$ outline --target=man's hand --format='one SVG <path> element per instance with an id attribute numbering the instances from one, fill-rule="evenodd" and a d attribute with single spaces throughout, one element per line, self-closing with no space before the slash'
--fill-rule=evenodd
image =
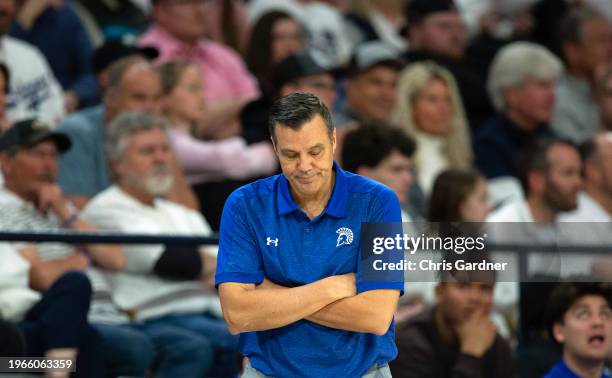
<path id="1" fill-rule="evenodd" d="M 63 4 L 63 0 L 26 0 L 21 7 L 17 15 L 17 20 L 21 25 L 24 29 L 29 30 L 34 24 L 38 18 L 48 7 L 52 6 L 58 8 Z"/>
<path id="2" fill-rule="evenodd" d="M 67 202 L 59 185 L 52 183 L 40 186 L 38 194 L 37 208 L 40 212 L 45 213 L 51 211 L 63 222 L 69 219 L 72 215 L 68 206 L 67 207 Z"/>
<path id="3" fill-rule="evenodd" d="M 461 352 L 478 358 L 482 357 L 485 353 L 492 345 L 495 339 L 496 333 L 496 327 L 490 319 L 488 312 L 484 308 L 475 312 L 468 320 L 456 327 L 456 331 L 459 338 Z"/>

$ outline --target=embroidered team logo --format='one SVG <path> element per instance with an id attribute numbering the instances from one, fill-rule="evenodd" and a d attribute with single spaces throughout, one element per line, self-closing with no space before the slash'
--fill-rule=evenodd
<path id="1" fill-rule="evenodd" d="M 342 245 L 349 245 L 352 243 L 353 239 L 353 233 L 351 229 L 344 227 L 340 227 L 336 232 L 338 235 L 337 241 L 337 245 L 336 246 L 338 247 Z"/>
<path id="2" fill-rule="evenodd" d="M 274 245 L 274 247 L 278 247 L 279 240 L 278 238 L 272 239 L 271 237 L 267 237 L 266 240 L 266 244 L 267 246 Z"/>

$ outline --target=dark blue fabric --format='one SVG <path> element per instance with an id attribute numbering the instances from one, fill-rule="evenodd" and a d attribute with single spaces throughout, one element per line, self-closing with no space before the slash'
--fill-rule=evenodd
<path id="1" fill-rule="evenodd" d="M 563 359 L 562 359 L 542 378 L 582 378 L 572 371 L 565 363 Z M 601 378 L 611 378 L 610 375 L 602 373 Z"/>
<path id="2" fill-rule="evenodd" d="M 93 49 L 87 33 L 79 18 L 71 8 L 68 3 L 58 9 L 51 7 L 47 8 L 35 22 L 30 30 L 25 30 L 18 22 L 14 22 L 8 34 L 36 46 L 46 58 L 52 71 L 64 90 L 74 90 L 78 95 L 81 108 L 93 105 L 99 102 L 99 93 L 97 81 L 92 68 L 92 59 Z"/>
<path id="3" fill-rule="evenodd" d="M 508 119 L 501 115 L 490 119 L 475 131 L 473 141 L 476 167 L 488 178 L 492 178 L 506 176 L 517 176 L 517 169 L 516 165 L 519 154 L 522 148 L 535 138 L 550 136 L 551 132 L 548 126 L 544 125 L 538 128 L 533 132 L 528 132 L 521 129 Z"/>
<path id="4" fill-rule="evenodd" d="M 360 239 L 362 222 L 402 222 L 399 201 L 393 191 L 379 183 L 344 171 L 334 162 L 336 175 L 334 187 L 326 208 L 319 216 L 309 219 L 292 198 L 287 179 L 282 174 L 254 182 L 235 191 L 226 202 L 222 217 L 216 280 L 217 285 L 225 282 L 258 283 L 265 277 L 276 283 L 288 287 L 304 285 L 329 276 L 356 272 L 357 293 L 378 289 L 403 290 L 403 282 L 379 281 L 363 281 L 360 260 Z M 375 364 L 385 364 L 396 357 L 397 351 L 394 341 L 394 323 L 390 325 L 388 332 L 381 336 L 368 333 L 352 332 L 321 326 L 304 319 L 286 326 L 266 331 L 244 333 L 240 335 L 240 351 L 247 357 L 254 368 L 269 376 L 289 377 L 310 376 L 361 376 Z"/>
<path id="5" fill-rule="evenodd" d="M 101 339 L 99 335 L 87 322 L 87 315 L 91 299 L 91 285 L 85 274 L 78 272 L 68 272 L 58 279 L 51 288 L 44 292 L 42 298 L 26 315 L 25 320 L 19 323 L 19 327 L 25 337 L 28 356 L 37 357 L 44 356 L 46 351 L 51 349 L 64 348 L 79 349 L 76 365 L 76 377 L 104 377 L 104 362 Z"/>

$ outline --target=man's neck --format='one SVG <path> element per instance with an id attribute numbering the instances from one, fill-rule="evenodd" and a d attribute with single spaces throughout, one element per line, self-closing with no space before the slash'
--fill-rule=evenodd
<path id="1" fill-rule="evenodd" d="M 4 189 L 10 192 L 21 199 L 22 200 L 27 203 L 30 203 L 36 206 L 37 199 L 36 198 L 33 194 L 29 194 L 23 191 L 18 190 L 18 188 L 16 188 L 9 182 L 5 182 L 5 187 Z"/>
<path id="2" fill-rule="evenodd" d="M 530 121 L 515 111 L 509 109 L 507 113 L 506 112 L 506 117 L 519 128 L 527 132 L 533 132 L 537 128 L 538 124 Z"/>
<path id="3" fill-rule="evenodd" d="M 534 222 L 539 223 L 551 223 L 555 221 L 557 214 L 557 212 L 548 206 L 543 198 L 538 197 L 534 195 L 530 195 L 527 199 L 528 208 L 531 213 Z"/>
<path id="4" fill-rule="evenodd" d="M 156 25 L 165 33 L 180 44 L 183 48 L 190 49 L 196 46 L 200 39 L 185 38 L 181 38 L 181 37 L 174 34 L 173 34 L 160 24 Z"/>
<path id="5" fill-rule="evenodd" d="M 606 192 L 597 186 L 590 182 L 585 182 L 584 187 L 584 191 L 598 204 L 610 215 L 612 216 L 612 195 Z"/>
<path id="6" fill-rule="evenodd" d="M 331 195 L 335 181 L 336 172 L 332 170 L 331 178 L 321 191 L 311 196 L 301 196 L 294 192 L 292 193 L 299 208 L 303 210 L 311 220 L 323 212 L 331 196 Z"/>
<path id="7" fill-rule="evenodd" d="M 140 190 L 135 189 L 128 185 L 122 182 L 118 182 L 118 187 L 124 192 L 139 202 L 145 205 L 149 206 L 153 206 L 154 202 L 154 197 L 148 194 L 144 193 Z"/>
<path id="8" fill-rule="evenodd" d="M 575 358 L 568 353 L 564 353 L 563 358 L 564 362 L 569 368 L 571 370 L 579 376 L 583 378 L 601 378 L 603 367 L 603 362 L 583 359 Z"/>

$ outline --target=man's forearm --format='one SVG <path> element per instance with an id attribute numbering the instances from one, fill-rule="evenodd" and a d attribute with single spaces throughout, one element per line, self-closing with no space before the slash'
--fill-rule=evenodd
<path id="1" fill-rule="evenodd" d="M 31 267 L 30 274 L 31 285 L 34 290 L 44 291 L 51 287 L 56 280 L 65 273 L 69 271 L 83 271 L 87 266 L 87 258 L 78 253 L 61 259 L 41 261 Z"/>
<path id="2" fill-rule="evenodd" d="M 325 326 L 332 328 L 356 332 L 371 333 L 381 335 L 386 333 L 390 325 L 396 307 L 399 296 L 398 290 L 371 290 L 352 297 L 342 299 L 332 303 L 306 318 L 306 320 Z"/>
<path id="3" fill-rule="evenodd" d="M 346 278 L 339 276 L 333 276 L 303 286 L 292 288 L 277 287 L 269 288 L 247 288 L 243 285 L 231 283 L 222 284 L 220 288 L 220 294 L 224 317 L 232 333 L 269 330 L 282 327 L 295 322 L 315 313 L 330 303 L 354 294 L 340 281 Z"/>

